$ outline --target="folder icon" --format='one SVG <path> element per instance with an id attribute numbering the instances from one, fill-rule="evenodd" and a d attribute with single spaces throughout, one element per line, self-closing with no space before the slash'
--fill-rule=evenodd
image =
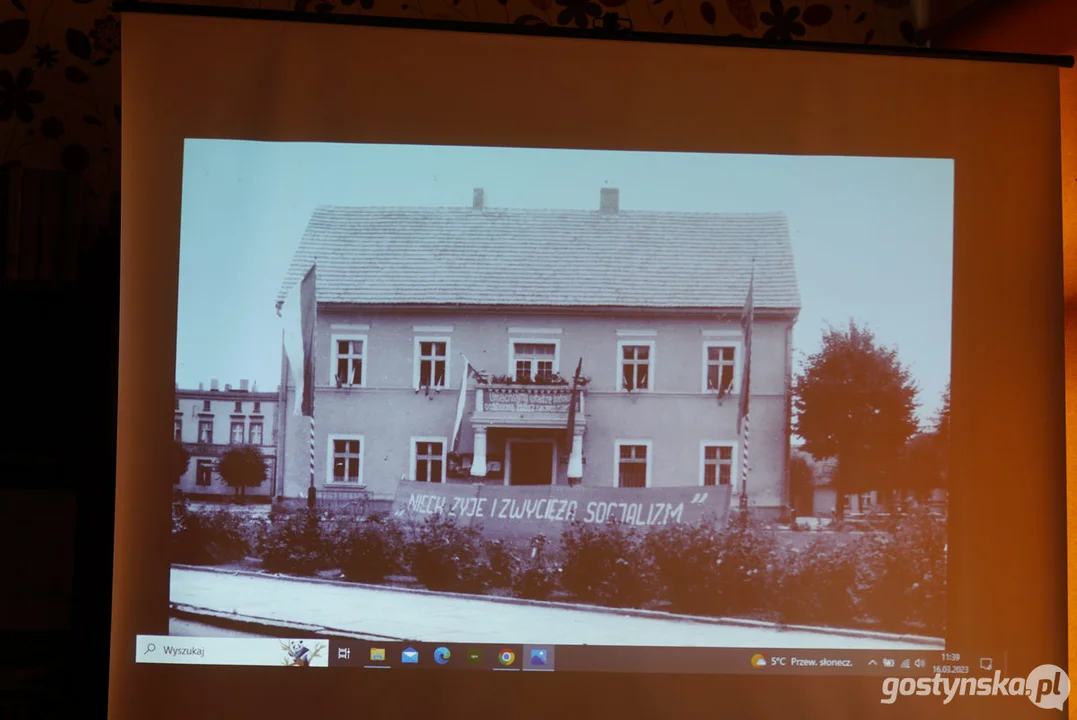
<path id="1" fill-rule="evenodd" d="M 414 649 L 410 647 L 402 651 L 401 663 L 418 663 L 419 653 Z"/>
<path id="2" fill-rule="evenodd" d="M 370 648 L 370 661 L 385 661 L 385 648 Z"/>

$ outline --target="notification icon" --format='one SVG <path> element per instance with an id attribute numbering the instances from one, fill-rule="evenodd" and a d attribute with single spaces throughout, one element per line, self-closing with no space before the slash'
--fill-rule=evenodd
<path id="1" fill-rule="evenodd" d="M 511 650 L 503 649 L 499 655 L 499 661 L 502 666 L 511 666 L 514 662 L 517 656 Z"/>
<path id="2" fill-rule="evenodd" d="M 751 659 L 751 665 L 756 668 L 762 668 L 767 666 L 767 662 L 765 658 L 762 654 L 754 654 Z"/>

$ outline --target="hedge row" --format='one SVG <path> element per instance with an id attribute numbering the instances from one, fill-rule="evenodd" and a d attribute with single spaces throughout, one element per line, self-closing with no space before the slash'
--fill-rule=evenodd
<path id="1" fill-rule="evenodd" d="M 891 632 L 919 632 L 942 635 L 946 619 L 945 523 L 924 510 L 912 510 L 885 531 L 853 535 L 822 532 L 801 550 L 785 548 L 768 525 L 738 519 L 721 531 L 707 525 L 673 525 L 647 533 L 616 522 L 601 526 L 576 523 L 552 543 L 539 536 L 523 547 L 484 538 L 479 529 L 459 526 L 449 518 L 433 517 L 411 526 L 383 517 L 360 519 L 310 511 L 271 512 L 267 518 L 242 517 L 225 509 L 195 514 L 179 504 L 173 518 L 173 561 L 191 564 L 229 563 L 250 556 L 259 557 L 266 572 L 306 575 L 337 568 L 348 581 L 382 583 L 390 576 L 408 574 L 432 590 L 472 593 L 500 592 L 531 599 L 563 599 L 614 607 L 652 608 L 709 616 L 747 616 L 786 622 L 842 626 L 867 625 Z"/>

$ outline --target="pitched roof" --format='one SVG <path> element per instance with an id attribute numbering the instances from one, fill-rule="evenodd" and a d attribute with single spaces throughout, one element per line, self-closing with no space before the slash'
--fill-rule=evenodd
<path id="1" fill-rule="evenodd" d="M 726 214 L 641 211 L 533 210 L 510 209 L 349 207 L 320 206 L 314 211 L 279 292 L 278 303 L 316 261 L 317 300 L 322 303 L 567 307 L 742 308 L 755 261 L 754 306 L 761 309 L 799 310 L 800 300 L 787 221 L 783 214 Z"/>

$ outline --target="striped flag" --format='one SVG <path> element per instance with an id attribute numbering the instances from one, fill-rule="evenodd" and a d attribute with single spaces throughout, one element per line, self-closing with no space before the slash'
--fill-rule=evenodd
<path id="1" fill-rule="evenodd" d="M 296 388 L 295 414 L 310 417 L 313 413 L 313 400 L 314 368 L 313 357 L 314 331 L 316 320 L 316 268 L 312 266 L 303 279 L 289 294 L 281 310 L 281 316 L 284 326 L 284 337 L 285 351 Z"/>
<path id="2" fill-rule="evenodd" d="M 567 431 L 566 436 L 570 448 L 573 441 L 574 430 L 576 422 L 579 383 L 582 370 L 582 356 L 578 363 L 573 380 L 572 389 L 568 414 Z"/>
<path id="3" fill-rule="evenodd" d="M 750 378 L 752 343 L 752 327 L 754 319 L 754 268 L 753 270 L 741 318 L 741 327 L 744 338 L 743 360 L 739 407 L 738 412 L 738 431 L 741 431 L 743 424 L 749 413 L 750 391 Z"/>
<path id="4" fill-rule="evenodd" d="M 753 268 L 745 303 L 741 319 L 741 326 L 744 337 L 743 364 L 738 413 L 738 429 L 741 439 L 741 480 L 740 487 L 741 497 L 740 504 L 742 508 L 747 508 L 747 484 L 749 465 L 749 441 L 750 378 L 752 339 L 752 327 L 754 319 L 754 268 Z"/>
<path id="5" fill-rule="evenodd" d="M 449 452 L 455 452 L 459 438 L 459 433 L 462 422 L 465 409 L 468 381 L 471 375 L 471 365 L 468 359 L 461 353 L 464 364 L 464 370 L 462 378 L 454 423 L 454 427 Z"/>

